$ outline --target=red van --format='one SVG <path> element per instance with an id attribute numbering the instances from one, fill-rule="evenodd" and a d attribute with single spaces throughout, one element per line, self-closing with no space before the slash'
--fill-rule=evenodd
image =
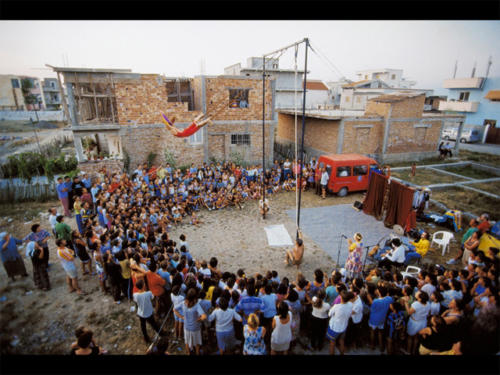
<path id="1" fill-rule="evenodd" d="M 380 169 L 379 165 L 374 159 L 358 154 L 333 154 L 331 155 L 324 155 L 319 158 L 315 173 L 315 179 L 319 182 L 321 178 L 321 171 L 325 166 L 329 176 L 329 181 L 327 187 L 328 191 L 333 192 L 342 197 L 347 195 L 348 192 L 368 190 L 370 168 L 375 168 Z"/>

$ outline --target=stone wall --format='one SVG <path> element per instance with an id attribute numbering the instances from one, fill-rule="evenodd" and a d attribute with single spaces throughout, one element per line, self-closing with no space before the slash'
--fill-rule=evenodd
<path id="1" fill-rule="evenodd" d="M 0 121 L 10 120 L 13 121 L 30 121 L 30 117 L 35 122 L 38 114 L 38 119 L 42 121 L 54 121 L 61 122 L 65 121 L 64 111 L 37 111 L 36 115 L 34 111 L 0 111 Z"/>
<path id="2" fill-rule="evenodd" d="M 135 169 L 137 165 L 147 162 L 149 153 L 152 152 L 156 154 L 155 164 L 165 163 L 165 151 L 170 151 L 176 160 L 176 163 L 178 167 L 193 163 L 202 163 L 204 160 L 204 153 L 203 144 L 199 145 L 191 145 L 186 138 L 177 138 L 173 136 L 167 131 L 163 125 L 132 125 L 124 128 L 120 131 L 123 150 L 127 152 L 130 157 L 130 168 Z"/>
<path id="3" fill-rule="evenodd" d="M 77 167 L 83 172 L 87 173 L 91 178 L 95 178 L 100 170 L 104 167 L 108 172 L 115 173 L 123 173 L 124 164 L 122 160 L 98 160 L 96 161 L 92 161 L 80 162 Z"/>

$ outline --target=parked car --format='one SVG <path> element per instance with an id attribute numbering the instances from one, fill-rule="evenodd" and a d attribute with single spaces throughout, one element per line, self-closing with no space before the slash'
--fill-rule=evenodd
<path id="1" fill-rule="evenodd" d="M 369 178 L 371 169 L 381 169 L 378 163 L 374 159 L 358 154 L 335 154 L 331 155 L 324 155 L 319 157 L 316 172 L 316 179 L 320 178 L 322 168 L 326 167 L 329 177 L 327 188 L 329 192 L 337 193 L 338 196 L 346 196 L 348 192 L 360 191 L 367 190 L 369 185 Z"/>
<path id="2" fill-rule="evenodd" d="M 479 131 L 475 129 L 464 128 L 461 135 L 460 140 L 461 143 L 470 143 L 479 142 L 481 139 Z M 442 133 L 442 138 L 445 140 L 451 140 L 456 141 L 457 136 L 458 132 L 458 128 L 445 128 Z"/>

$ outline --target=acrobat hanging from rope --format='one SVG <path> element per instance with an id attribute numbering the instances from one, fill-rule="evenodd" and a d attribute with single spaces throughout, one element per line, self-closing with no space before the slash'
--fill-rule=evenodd
<path id="1" fill-rule="evenodd" d="M 188 137 L 192 135 L 208 123 L 212 123 L 210 117 L 202 120 L 205 114 L 201 114 L 195 118 L 191 124 L 186 128 L 181 130 L 174 126 L 175 120 L 175 116 L 170 121 L 164 113 L 160 113 L 162 114 L 162 120 L 166 127 L 174 136 L 179 137 Z"/>

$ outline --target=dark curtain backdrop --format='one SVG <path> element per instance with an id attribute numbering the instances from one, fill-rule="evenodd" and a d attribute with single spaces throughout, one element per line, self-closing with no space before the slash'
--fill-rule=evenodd
<path id="1" fill-rule="evenodd" d="M 378 218 L 382 215 L 382 210 L 384 198 L 384 194 L 386 187 L 387 181 L 386 177 L 378 173 L 372 173 L 370 178 L 369 187 L 365 199 L 363 203 L 363 212 L 367 214 L 372 215 Z"/>
<path id="2" fill-rule="evenodd" d="M 405 228 L 408 217 L 412 209 L 414 190 L 396 181 L 392 180 L 390 184 L 386 217 L 384 223 L 387 226 L 392 227 L 395 223 Z"/>

